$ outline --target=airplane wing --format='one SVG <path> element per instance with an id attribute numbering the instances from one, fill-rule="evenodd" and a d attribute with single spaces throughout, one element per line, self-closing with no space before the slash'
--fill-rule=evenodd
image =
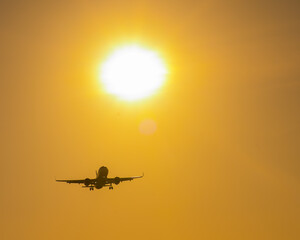
<path id="1" fill-rule="evenodd" d="M 71 183 L 84 184 L 85 183 L 85 179 L 81 179 L 79 180 L 55 180 L 58 182 L 65 182 L 71 184 Z M 90 179 L 91 183 L 94 183 L 95 181 L 95 179 Z"/>
<path id="2" fill-rule="evenodd" d="M 128 177 L 118 178 L 120 177 L 111 178 L 107 178 L 107 183 L 113 183 L 127 181 L 131 181 L 138 178 L 142 178 L 144 175 L 144 174 L 140 176 Z"/>

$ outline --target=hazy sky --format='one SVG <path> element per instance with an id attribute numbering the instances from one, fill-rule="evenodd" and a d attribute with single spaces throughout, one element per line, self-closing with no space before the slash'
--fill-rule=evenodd
<path id="1" fill-rule="evenodd" d="M 74 0 L 68 1 L 0 1 L 1 46 L 0 96 L 1 118 L 1 158 L 0 239 L 6 239 L 160 239 L 251 240 L 282 239 L 295 240 L 300 238 L 300 134 L 299 5 L 297 1 L 127 1 Z M 103 91 L 98 79 L 98 66 L 115 47 L 132 42 L 141 44 L 160 52 L 169 66 L 168 80 L 161 90 L 147 99 L 131 103 L 121 101 Z M 132 176 L 145 172 L 145 177 L 129 183 L 121 183 L 112 191 L 105 189 L 91 192 L 76 185 L 56 183 L 55 178 L 82 178 L 95 176 L 95 170 L 104 165 L 110 169 L 109 176 Z M 148 136 L 140 134 L 139 125 L 145 119 L 156 121 L 157 127 L 155 134 Z"/>

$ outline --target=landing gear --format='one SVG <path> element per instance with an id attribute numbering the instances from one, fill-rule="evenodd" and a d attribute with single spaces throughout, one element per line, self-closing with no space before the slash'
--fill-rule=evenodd
<path id="1" fill-rule="evenodd" d="M 109 187 L 109 190 L 113 190 L 113 186 L 111 184 Z"/>
<path id="2" fill-rule="evenodd" d="M 93 191 L 95 189 L 92 187 L 90 187 L 90 191 Z"/>

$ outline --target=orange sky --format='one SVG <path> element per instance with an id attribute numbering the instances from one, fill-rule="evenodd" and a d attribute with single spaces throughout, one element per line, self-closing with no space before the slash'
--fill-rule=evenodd
<path id="1" fill-rule="evenodd" d="M 1 158 L 0 239 L 145 239 L 266 240 L 299 239 L 300 210 L 299 119 L 300 90 L 299 77 L 299 3 L 294 1 L 191 1 L 119 1 L 74 0 L 70 1 L 8 1 L 0 3 L 1 47 L 0 99 L 1 115 Z M 119 45 L 132 42 L 141 44 L 158 51 L 163 55 L 170 69 L 167 83 L 154 96 L 132 103 L 121 101 L 103 91 L 97 78 L 98 66 L 111 50 Z M 102 164 L 110 168 L 109 176 L 132 176 L 145 172 L 145 177 L 129 183 L 122 183 L 111 192 L 107 189 L 91 192 L 76 185 L 56 183 L 55 178 L 77 178 L 94 177 L 96 171 Z M 154 135 L 144 135 L 139 132 L 139 126 L 144 119 L 152 119 L 158 125 Z"/>

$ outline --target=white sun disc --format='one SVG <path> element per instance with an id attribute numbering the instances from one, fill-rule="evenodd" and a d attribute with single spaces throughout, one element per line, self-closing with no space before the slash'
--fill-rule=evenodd
<path id="1" fill-rule="evenodd" d="M 126 100 L 134 100 L 143 98 L 150 95 L 162 85 L 165 79 L 165 76 L 167 72 L 165 65 L 157 53 L 137 46 L 128 46 L 115 50 L 108 58 L 101 67 L 100 78 L 107 92 L 116 95 L 120 98 Z"/>

